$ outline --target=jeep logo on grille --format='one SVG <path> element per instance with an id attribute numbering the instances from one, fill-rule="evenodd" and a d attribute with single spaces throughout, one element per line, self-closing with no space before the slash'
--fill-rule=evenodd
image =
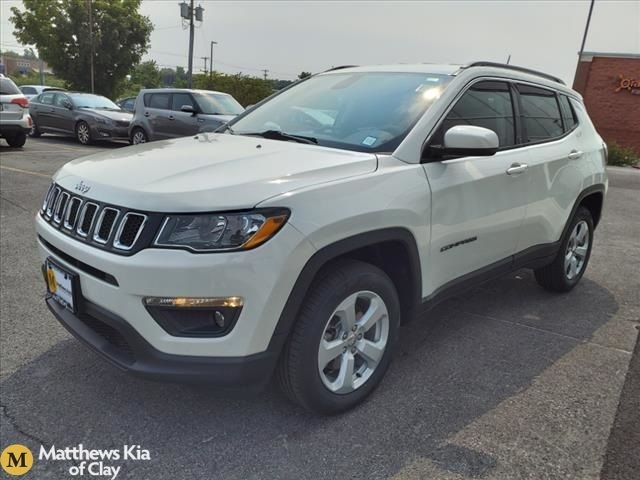
<path id="1" fill-rule="evenodd" d="M 76 184 L 75 186 L 75 190 L 80 192 L 83 194 L 87 193 L 91 188 L 91 186 L 84 184 L 81 180 L 80 183 Z"/>

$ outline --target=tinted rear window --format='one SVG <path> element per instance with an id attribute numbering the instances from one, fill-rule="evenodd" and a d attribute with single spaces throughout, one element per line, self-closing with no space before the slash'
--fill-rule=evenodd
<path id="1" fill-rule="evenodd" d="M 155 94 L 145 95 L 145 104 L 150 108 L 164 109 L 169 110 L 170 93 L 153 93 Z"/>
<path id="2" fill-rule="evenodd" d="M 553 91 L 526 85 L 518 85 L 518 89 L 520 93 L 522 109 L 521 114 L 523 126 L 529 142 L 537 142 L 551 139 L 564 135 L 563 127 L 560 110 L 556 95 Z"/>
<path id="3" fill-rule="evenodd" d="M 13 95 L 21 93 L 17 86 L 8 78 L 0 78 L 0 95 Z"/>

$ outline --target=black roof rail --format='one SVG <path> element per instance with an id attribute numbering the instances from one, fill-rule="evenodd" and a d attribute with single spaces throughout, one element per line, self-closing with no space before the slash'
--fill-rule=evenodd
<path id="1" fill-rule="evenodd" d="M 330 68 L 324 71 L 323 72 L 323 73 L 326 72 L 334 71 L 349 68 L 353 68 L 359 66 L 357 65 L 340 65 L 342 66 L 338 66 Z"/>
<path id="2" fill-rule="evenodd" d="M 565 85 L 564 81 L 558 77 L 528 68 L 516 66 L 515 65 L 484 61 L 478 61 L 463 66 L 461 69 L 464 69 L 472 67 L 491 67 L 502 68 L 517 71 L 534 75 Z"/>

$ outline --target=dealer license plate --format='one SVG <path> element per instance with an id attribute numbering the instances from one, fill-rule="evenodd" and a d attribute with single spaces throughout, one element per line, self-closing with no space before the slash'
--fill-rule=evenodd
<path id="1" fill-rule="evenodd" d="M 75 298 L 75 283 L 77 278 L 77 274 L 71 273 L 62 268 L 50 259 L 47 259 L 45 263 L 47 289 L 52 298 L 66 308 L 74 312 L 76 311 Z"/>

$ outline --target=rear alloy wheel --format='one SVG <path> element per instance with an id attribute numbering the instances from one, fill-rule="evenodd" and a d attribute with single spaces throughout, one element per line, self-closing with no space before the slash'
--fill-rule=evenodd
<path id="1" fill-rule="evenodd" d="M 364 400 L 381 381 L 390 363 L 400 321 L 400 305 L 395 286 L 385 272 L 370 264 L 352 259 L 333 265 L 323 272 L 306 295 L 289 339 L 283 351 L 278 368 L 278 376 L 282 390 L 291 400 L 316 413 L 330 414 L 344 411 L 353 407 Z"/>
<path id="2" fill-rule="evenodd" d="M 551 264 L 534 271 L 537 282 L 547 290 L 558 292 L 566 292 L 570 290 L 579 282 L 587 267 L 589 261 L 593 240 L 594 225 L 592 216 L 589 210 L 583 207 L 579 207 L 567 230 L 567 234 L 563 240 L 557 256 Z"/>
<path id="3" fill-rule="evenodd" d="M 131 138 L 131 144 L 134 145 L 142 144 L 147 142 L 148 138 L 144 130 L 140 128 L 136 128 L 133 132 Z"/>
<path id="4" fill-rule="evenodd" d="M 90 128 L 88 124 L 83 121 L 79 121 L 76 127 L 76 134 L 77 140 L 84 145 L 88 145 L 92 142 Z"/>
<path id="5" fill-rule="evenodd" d="M 24 133 L 19 133 L 15 135 L 10 137 L 6 137 L 6 140 L 10 147 L 14 148 L 18 148 L 22 147 L 26 143 L 27 135 Z"/>

